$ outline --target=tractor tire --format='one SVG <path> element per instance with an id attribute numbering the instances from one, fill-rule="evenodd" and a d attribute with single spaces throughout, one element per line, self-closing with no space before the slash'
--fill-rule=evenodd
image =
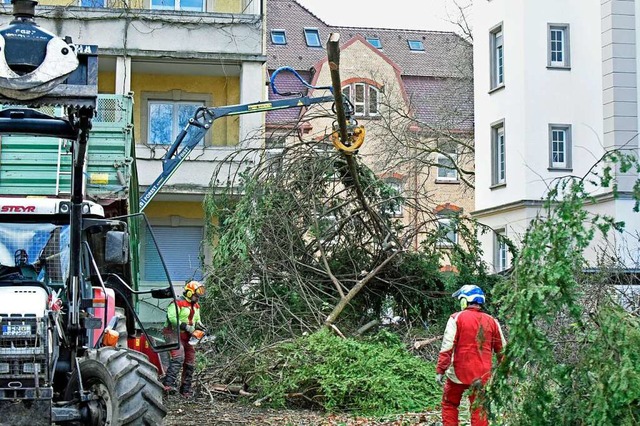
<path id="1" fill-rule="evenodd" d="M 128 348 L 128 342 L 127 319 L 125 313 L 125 309 L 120 307 L 115 307 L 115 316 L 118 317 L 118 322 L 115 329 L 119 334 L 118 341 L 115 347 L 122 348 Z"/>
<path id="2" fill-rule="evenodd" d="M 162 400 L 163 394 L 163 387 L 157 379 L 156 367 L 148 361 L 147 357 L 141 353 L 120 348 L 104 347 L 96 350 L 89 350 L 79 361 L 81 375 L 84 391 L 92 391 L 93 397 L 89 404 L 89 410 L 92 414 L 92 418 L 83 423 L 74 423 L 78 425 L 130 426 L 147 425 L 162 425 L 167 412 Z M 65 396 L 66 400 L 73 400 L 78 388 L 77 373 L 73 372 Z"/>

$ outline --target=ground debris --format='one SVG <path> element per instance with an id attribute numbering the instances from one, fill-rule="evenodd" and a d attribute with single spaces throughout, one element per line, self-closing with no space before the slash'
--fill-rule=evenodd
<path id="1" fill-rule="evenodd" d="M 434 426 L 439 424 L 440 420 L 439 411 L 420 413 L 409 413 L 382 418 L 368 418 L 343 414 L 329 414 L 319 411 L 299 409 L 270 409 L 237 402 L 212 399 L 207 395 L 202 394 L 190 399 L 186 399 L 178 395 L 170 395 L 165 400 L 169 412 L 165 420 L 165 426 L 201 426 L 205 425 L 228 426 L 392 426 Z"/>

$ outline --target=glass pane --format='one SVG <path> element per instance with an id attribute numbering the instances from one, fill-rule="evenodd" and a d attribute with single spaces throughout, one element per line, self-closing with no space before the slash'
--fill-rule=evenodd
<path id="1" fill-rule="evenodd" d="M 408 42 L 410 50 L 419 51 L 425 50 L 424 49 L 422 41 L 416 40 L 408 40 Z"/>
<path id="2" fill-rule="evenodd" d="M 498 84 L 504 83 L 503 82 L 503 49 L 501 45 L 497 50 L 497 80 Z"/>
<path id="3" fill-rule="evenodd" d="M 154 9 L 171 9 L 171 10 L 175 9 L 175 0 L 151 0 L 151 8 Z"/>
<path id="4" fill-rule="evenodd" d="M 196 111 L 202 105 L 198 104 L 178 104 L 178 126 L 180 130 L 184 128 L 187 124 L 190 118 L 193 118 Z"/>
<path id="5" fill-rule="evenodd" d="M 456 243 L 457 241 L 457 236 L 456 232 L 454 228 L 450 226 L 446 236 L 447 240 L 452 243 Z"/>
<path id="6" fill-rule="evenodd" d="M 272 31 L 271 36 L 272 42 L 275 44 L 286 44 L 286 36 L 284 32 L 282 31 Z"/>
<path id="7" fill-rule="evenodd" d="M 438 178 L 447 179 L 457 179 L 457 170 L 455 169 L 455 165 L 453 160 L 447 156 L 440 154 L 438 157 Z"/>
<path id="8" fill-rule="evenodd" d="M 168 144 L 172 142 L 172 126 L 173 120 L 172 116 L 173 112 L 173 106 L 168 103 L 149 103 L 149 135 L 148 139 L 150 144 Z"/>
<path id="9" fill-rule="evenodd" d="M 320 42 L 318 30 L 304 30 L 305 34 L 306 42 L 308 46 L 318 47 L 321 45 Z"/>
<path id="10" fill-rule="evenodd" d="M 175 344 L 178 333 L 177 324 L 174 328 L 164 327 L 168 307 L 175 297 L 171 280 L 168 275 L 162 256 L 149 225 L 144 215 L 135 215 L 128 218 L 130 229 L 139 243 L 141 272 L 138 291 L 146 292 L 138 295 L 134 307 L 140 321 L 140 325 L 146 333 L 152 346 L 156 347 L 161 346 Z M 152 295 L 151 289 L 166 289 L 166 296 Z"/>
<path id="11" fill-rule="evenodd" d="M 500 241 L 499 246 L 499 270 L 503 270 L 506 269 L 507 259 L 507 250 L 506 243 Z"/>
<path id="12" fill-rule="evenodd" d="M 81 0 L 81 6 L 84 7 L 99 8 L 103 8 L 105 7 L 104 2 L 104 0 Z M 8 3 L 8 0 L 7 2 L 3 1 L 3 3 Z"/>
<path id="13" fill-rule="evenodd" d="M 374 38 L 373 37 L 365 39 L 371 44 L 371 45 L 379 49 L 383 47 L 382 46 L 380 41 L 378 38 Z"/>
<path id="14" fill-rule="evenodd" d="M 203 11 L 204 9 L 203 4 L 203 0 L 180 0 L 180 9 L 182 10 L 199 11 Z"/>
<path id="15" fill-rule="evenodd" d="M 499 182 L 503 182 L 505 179 L 505 154 L 504 137 L 504 133 L 498 133 L 498 145 L 497 149 L 498 153 L 498 178 Z"/>
<path id="16" fill-rule="evenodd" d="M 360 84 L 357 84 L 355 87 L 355 102 L 364 102 L 364 85 Z"/>
<path id="17" fill-rule="evenodd" d="M 353 102 L 353 100 L 351 97 L 351 87 L 349 86 L 345 86 L 342 90 L 343 95 L 350 101 Z"/>
<path id="18" fill-rule="evenodd" d="M 378 91 L 373 87 L 369 87 L 369 113 L 372 114 L 377 114 L 378 112 Z"/>
<path id="19" fill-rule="evenodd" d="M 62 285 L 68 277 L 69 269 L 69 225 L 58 226 L 47 223 L 0 223 L 0 274 L 6 278 L 15 280 L 28 279 L 37 280 L 49 285 L 57 284 Z"/>
<path id="20" fill-rule="evenodd" d="M 457 236 L 455 226 L 450 219 L 439 219 L 438 227 L 441 234 L 440 244 L 447 245 L 451 245 L 457 241 Z"/>

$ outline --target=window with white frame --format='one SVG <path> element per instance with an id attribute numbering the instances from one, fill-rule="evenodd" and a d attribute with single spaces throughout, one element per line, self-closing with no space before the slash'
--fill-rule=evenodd
<path id="1" fill-rule="evenodd" d="M 455 146 L 444 145 L 441 152 L 437 154 L 437 162 L 438 166 L 437 171 L 437 181 L 458 181 L 457 158 L 457 152 Z"/>
<path id="2" fill-rule="evenodd" d="M 504 85 L 504 51 L 503 36 L 502 23 L 490 30 L 490 41 L 491 55 L 490 62 L 491 66 L 490 75 L 491 80 L 490 83 L 490 88 L 494 89 Z"/>
<path id="3" fill-rule="evenodd" d="M 571 169 L 571 126 L 564 124 L 549 124 L 549 169 Z"/>
<path id="4" fill-rule="evenodd" d="M 321 47 L 321 44 L 318 29 L 310 28 L 305 28 L 304 31 L 305 38 L 307 46 L 312 47 Z"/>
<path id="5" fill-rule="evenodd" d="M 287 43 L 285 30 L 277 30 L 273 29 L 275 30 L 271 30 L 271 40 L 273 44 L 280 45 L 286 45 Z"/>
<path id="6" fill-rule="evenodd" d="M 379 91 L 375 86 L 364 83 L 355 83 L 342 87 L 343 95 L 354 105 L 354 114 L 357 116 L 375 116 L 379 115 Z"/>
<path id="7" fill-rule="evenodd" d="M 192 118 L 198 108 L 204 106 L 204 102 L 182 101 L 154 100 L 149 100 L 147 104 L 148 110 L 148 126 L 147 124 L 148 135 L 147 142 L 150 144 L 172 144 L 180 132 L 187 124 L 190 118 Z M 202 145 L 202 140 L 197 144 Z"/>
<path id="8" fill-rule="evenodd" d="M 391 188 L 390 195 L 390 200 L 387 206 L 385 206 L 385 212 L 392 216 L 402 216 L 403 212 L 403 200 L 402 196 L 403 190 L 403 186 L 401 181 L 396 179 L 389 179 L 384 182 Z"/>
<path id="9" fill-rule="evenodd" d="M 555 68 L 570 68 L 570 51 L 569 28 L 569 24 L 548 24 L 548 66 Z"/>
<path id="10" fill-rule="evenodd" d="M 151 0 L 151 9 L 164 10 L 171 10 L 194 11 L 205 11 L 205 0 Z"/>
<path id="11" fill-rule="evenodd" d="M 505 136 L 504 121 L 499 122 L 494 124 L 491 129 L 492 141 L 492 185 L 506 184 L 506 149 Z"/>
<path id="12" fill-rule="evenodd" d="M 494 234 L 494 266 L 495 272 L 500 272 L 506 270 L 508 266 L 508 247 L 505 241 L 506 236 L 504 228 L 500 230 L 496 230 Z"/>
<path id="13" fill-rule="evenodd" d="M 438 237 L 439 235 L 438 244 L 439 247 L 450 247 L 458 242 L 458 236 L 455 218 L 450 216 L 441 216 L 437 218 L 438 224 Z"/>

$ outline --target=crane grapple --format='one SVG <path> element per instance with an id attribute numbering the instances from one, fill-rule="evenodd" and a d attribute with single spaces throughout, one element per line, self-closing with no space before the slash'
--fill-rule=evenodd
<path id="1" fill-rule="evenodd" d="M 0 104 L 27 104 L 37 107 L 47 105 L 80 108 L 95 108 L 97 93 L 97 46 L 75 45 L 69 37 L 61 38 L 38 26 L 35 21 L 35 0 L 13 0 L 14 19 L 7 25 L 0 28 Z"/>

